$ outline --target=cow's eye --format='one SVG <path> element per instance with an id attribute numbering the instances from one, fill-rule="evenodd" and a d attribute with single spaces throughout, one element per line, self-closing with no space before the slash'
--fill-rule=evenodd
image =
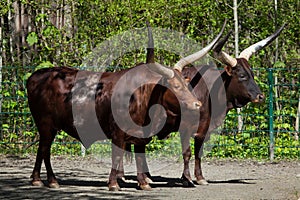
<path id="1" fill-rule="evenodd" d="M 247 80 L 247 76 L 246 78 L 245 74 L 241 74 L 240 73 L 239 78 L 241 81 Z"/>

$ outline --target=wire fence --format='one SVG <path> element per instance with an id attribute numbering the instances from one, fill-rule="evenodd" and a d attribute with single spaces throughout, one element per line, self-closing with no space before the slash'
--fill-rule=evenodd
<path id="1" fill-rule="evenodd" d="M 231 157 L 236 156 L 241 157 L 278 158 L 300 158 L 299 121 L 300 113 L 300 68 L 287 68 L 253 69 L 256 79 L 265 95 L 267 100 L 262 104 L 256 105 L 251 103 L 244 107 L 239 114 L 234 109 L 228 113 L 223 125 L 215 131 L 217 134 L 212 135 L 211 139 L 205 146 L 210 150 L 205 152 L 208 156 L 227 157 Z M 26 80 L 35 69 L 32 67 L 9 67 L 5 66 L 1 68 L 2 76 L 0 105 L 0 154 L 34 154 L 37 150 L 39 137 L 27 104 L 26 89 Z M 80 143 L 70 137 L 65 133 L 60 133 L 56 138 L 52 147 L 52 152 L 58 154 L 81 155 L 82 151 Z M 87 151 L 97 151 L 98 154 L 109 152 L 110 146 L 108 141 L 102 141 L 99 146 L 93 147 Z M 238 130 L 237 119 L 238 114 L 242 117 L 243 122 L 242 126 L 242 130 Z M 148 149 L 150 151 L 154 149 L 161 150 L 162 146 L 152 148 L 158 140 L 154 140 Z M 174 151 L 180 152 L 180 146 L 174 144 Z M 168 140 L 177 140 L 174 136 Z M 164 145 L 170 144 L 165 141 Z"/>
<path id="2" fill-rule="evenodd" d="M 260 157 L 268 157 L 272 160 L 275 158 L 300 158 L 299 125 L 299 117 L 300 103 L 299 99 L 300 93 L 299 81 L 300 77 L 300 68 L 284 68 L 278 69 L 270 68 L 268 69 L 253 69 L 254 74 L 259 74 L 259 83 L 260 87 L 266 96 L 266 102 L 260 105 L 249 104 L 243 108 L 240 115 L 235 110 L 228 113 L 224 124 L 219 131 L 220 133 L 215 141 L 211 141 L 209 145 L 217 146 L 215 155 L 229 155 L 236 154 L 245 157 L 249 156 Z M 240 132 L 237 127 L 238 121 L 237 116 L 241 115 L 243 122 L 242 130 Z"/>

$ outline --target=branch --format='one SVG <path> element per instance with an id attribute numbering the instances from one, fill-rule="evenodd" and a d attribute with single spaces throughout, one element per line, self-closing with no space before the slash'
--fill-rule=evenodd
<path id="1" fill-rule="evenodd" d="M 240 6 L 243 1 L 244 0 L 241 0 L 239 4 L 238 3 L 237 8 Z"/>

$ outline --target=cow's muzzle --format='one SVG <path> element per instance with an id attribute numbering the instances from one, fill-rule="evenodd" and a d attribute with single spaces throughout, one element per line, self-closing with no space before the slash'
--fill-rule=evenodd
<path id="1" fill-rule="evenodd" d="M 203 104 L 199 101 L 196 101 L 187 103 L 182 104 L 185 106 L 183 108 L 187 109 L 187 111 L 199 111 L 199 110 L 202 105 Z"/>
<path id="2" fill-rule="evenodd" d="M 261 103 L 265 100 L 265 96 L 262 94 L 258 94 L 256 98 L 253 100 L 251 101 L 254 103 Z"/>
<path id="3" fill-rule="evenodd" d="M 199 101 L 195 102 L 193 104 L 194 109 L 199 110 L 202 105 L 203 104 Z"/>

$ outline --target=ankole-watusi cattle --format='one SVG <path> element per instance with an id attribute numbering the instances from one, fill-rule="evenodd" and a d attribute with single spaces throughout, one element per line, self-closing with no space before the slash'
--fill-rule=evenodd
<path id="1" fill-rule="evenodd" d="M 284 25 L 273 34 L 263 40 L 252 45 L 241 52 L 238 58 L 234 58 L 222 51 L 222 48 L 230 36 L 230 33 L 216 44 L 213 49 L 214 53 L 214 56 L 224 64 L 224 70 L 219 71 L 218 69 L 208 65 L 192 67 L 183 67 L 182 74 L 189 82 L 189 84 L 197 98 L 202 104 L 200 111 L 200 118 L 197 131 L 194 135 L 194 140 L 195 166 L 194 173 L 197 183 L 201 185 L 206 185 L 208 184 L 203 175 L 201 167 L 201 161 L 202 149 L 204 142 L 208 140 L 211 132 L 219 126 L 221 125 L 228 111 L 235 108 L 241 108 L 250 102 L 259 103 L 263 102 L 265 98 L 260 89 L 254 80 L 254 75 L 248 62 L 251 55 L 260 50 L 272 42 L 275 38 L 279 36 L 285 25 Z M 183 151 L 184 165 L 184 171 L 182 175 L 183 184 L 190 187 L 194 186 L 189 169 L 189 161 L 192 155 L 190 147 L 188 147 Z M 168 120 L 170 123 L 165 126 L 158 135 L 167 135 L 170 130 L 175 131 L 169 128 L 176 126 L 176 120 Z M 182 65 L 192 63 L 187 61 L 187 58 L 182 58 L 180 63 L 186 63 Z M 144 171 L 150 171 L 144 158 Z M 130 152 L 130 145 L 128 144 L 126 148 Z M 149 172 L 146 176 L 150 176 Z"/>
<path id="2" fill-rule="evenodd" d="M 125 143 L 130 143 L 138 146 L 147 144 L 151 139 L 152 133 L 149 133 L 149 126 L 152 106 L 158 104 L 174 116 L 183 116 L 185 111 L 190 116 L 199 116 L 199 109 L 201 104 L 188 88 L 186 83 L 181 73 L 183 65 L 178 63 L 174 69 L 155 63 L 150 62 L 146 64 L 140 64 L 132 68 L 116 72 L 106 72 L 100 73 L 85 71 L 67 67 L 44 68 L 33 73 L 27 81 L 28 104 L 38 130 L 40 137 L 38 150 L 35 165 L 32 174 L 32 185 L 39 186 L 43 185 L 40 176 L 42 161 L 45 163 L 49 187 L 59 187 L 50 162 L 50 151 L 51 145 L 58 131 L 62 130 L 71 136 L 77 139 L 87 146 L 95 140 L 107 138 L 112 139 L 112 166 L 109 178 L 108 185 L 110 190 L 120 190 L 117 180 L 118 173 L 122 173 L 118 168 L 124 154 Z M 141 158 L 137 156 L 137 180 L 141 189 L 152 189 L 146 181 L 146 176 L 143 170 Z M 209 52 L 213 46 L 219 39 L 225 27 L 214 41 L 191 57 L 195 60 L 199 59 Z M 190 138 L 190 134 L 184 137 Z M 131 127 L 126 124 L 133 124 Z M 95 129 L 100 131 L 96 133 Z"/>
<path id="3" fill-rule="evenodd" d="M 227 40 L 228 40 L 229 34 L 223 39 L 218 42 L 213 48 L 214 56 L 224 64 L 224 70 L 220 72 L 220 76 L 218 78 L 222 85 L 214 84 L 219 82 L 217 81 L 210 86 L 206 82 L 203 77 L 209 77 L 209 74 L 212 74 L 212 68 L 203 67 L 189 68 L 184 68 L 182 72 L 183 76 L 191 80 L 190 85 L 193 89 L 193 91 L 197 97 L 203 104 L 200 110 L 200 116 L 199 127 L 194 139 L 195 168 L 194 173 L 197 183 L 201 185 L 205 185 L 208 184 L 203 175 L 201 167 L 201 156 L 204 142 L 209 139 L 210 133 L 219 126 L 220 126 L 229 110 L 236 108 L 241 108 L 250 102 L 259 103 L 263 102 L 265 98 L 260 89 L 254 80 L 254 75 L 251 69 L 251 67 L 248 61 L 251 55 L 265 47 L 278 37 L 285 25 L 281 26 L 275 33 L 264 39 L 250 46 L 241 52 L 238 58 L 234 58 L 222 51 L 222 48 Z M 214 92 L 207 90 L 210 87 L 217 91 L 219 87 L 224 87 L 226 98 L 218 98 L 214 95 Z M 220 108 L 224 107 L 222 111 L 218 111 L 214 107 Z"/>

